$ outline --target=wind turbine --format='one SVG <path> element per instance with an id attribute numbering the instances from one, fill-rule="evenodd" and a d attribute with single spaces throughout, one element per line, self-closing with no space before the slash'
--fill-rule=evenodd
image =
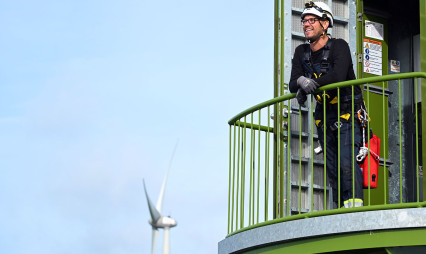
<path id="1" fill-rule="evenodd" d="M 162 205 L 165 187 L 172 160 L 177 146 L 177 142 L 173 151 L 172 156 L 170 160 L 168 169 L 164 178 L 163 182 L 157 202 L 156 206 L 154 206 L 149 197 L 146 188 L 144 179 L 143 181 L 144 189 L 148 204 L 150 214 L 151 218 L 150 217 L 149 223 L 152 227 L 152 254 L 155 254 L 156 250 L 156 244 L 158 236 L 159 230 L 160 228 L 164 229 L 163 254 L 170 254 L 170 228 L 177 226 L 177 221 L 168 216 L 161 216 Z"/>

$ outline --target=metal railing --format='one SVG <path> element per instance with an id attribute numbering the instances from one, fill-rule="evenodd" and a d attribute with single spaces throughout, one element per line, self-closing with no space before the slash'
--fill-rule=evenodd
<path id="1" fill-rule="evenodd" d="M 336 83 L 319 88 L 316 92 L 322 92 L 324 96 L 327 90 L 337 89 L 338 102 L 340 99 L 340 88 L 351 87 L 353 99 L 354 86 L 363 85 L 366 92 L 364 99 L 368 113 L 372 110 L 370 106 L 370 86 L 381 87 L 381 109 L 374 109 L 382 112 L 382 119 L 373 119 L 382 123 L 381 138 L 382 142 L 380 154 L 381 162 L 380 175 L 383 192 L 383 203 L 374 204 L 370 201 L 371 193 L 370 182 L 368 188 L 364 192 L 367 196 L 362 207 L 332 209 L 330 188 L 327 184 L 326 163 L 326 157 L 322 162 L 314 153 L 314 139 L 318 139 L 316 134 L 302 131 L 302 126 L 309 124 L 314 131 L 313 109 L 313 98 L 308 105 L 311 110 L 297 106 L 292 106 L 291 99 L 295 98 L 295 94 L 287 94 L 264 102 L 254 106 L 238 114 L 229 121 L 229 179 L 228 214 L 228 236 L 253 228 L 284 221 L 342 213 L 376 210 L 426 206 L 426 202 L 420 199 L 419 156 L 419 141 L 417 98 L 417 78 L 426 78 L 426 72 L 413 72 L 360 79 Z M 398 112 L 399 144 L 402 143 L 402 133 L 401 81 L 412 79 L 414 85 L 415 125 L 415 160 L 416 200 L 408 202 L 403 202 L 403 182 L 402 145 L 395 149 L 399 149 L 399 193 L 400 199 L 398 203 L 388 204 L 390 182 L 387 182 L 389 161 L 388 156 L 388 104 L 385 89 L 388 81 L 398 82 Z M 338 163 L 338 207 L 341 207 L 340 200 L 340 163 Z M 297 174 L 291 174 L 294 161 L 298 162 L 298 168 L 293 169 Z M 314 172 L 314 164 L 323 168 L 321 172 Z M 298 154 L 291 151 L 291 147 L 298 144 Z M 298 115 L 298 121 L 293 123 L 292 114 Z M 293 211 L 289 200 L 298 206 Z M 354 134 L 354 116 L 352 120 L 352 137 Z M 305 117 L 302 124 L 302 115 L 309 112 L 309 116 Z M 352 116 L 354 115 L 354 102 L 352 98 Z M 292 130 L 291 126 L 298 126 L 298 131 Z M 338 136 L 340 139 L 340 124 L 338 124 Z M 340 104 L 336 115 L 340 116 Z M 302 170 L 302 164 L 310 166 Z M 306 209 L 302 208 L 302 203 L 307 205 Z M 354 147 L 352 157 L 356 157 Z M 353 159 L 353 171 L 356 163 Z M 370 129 L 370 121 L 366 129 Z M 302 149 L 302 139 L 305 147 Z M 310 168 L 310 173 L 305 169 Z M 324 111 L 324 122 L 326 116 Z"/>

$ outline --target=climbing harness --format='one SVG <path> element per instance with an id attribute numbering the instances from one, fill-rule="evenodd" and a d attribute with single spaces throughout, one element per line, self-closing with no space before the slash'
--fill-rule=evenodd
<path id="1" fill-rule="evenodd" d="M 330 64 L 328 60 L 330 53 L 331 47 L 333 43 L 333 39 L 329 37 L 329 39 L 326 43 L 326 44 L 323 48 L 321 59 L 321 62 L 318 64 L 313 64 L 311 55 L 312 53 L 310 48 L 308 44 L 305 47 L 303 58 L 303 65 L 305 73 L 305 77 L 310 78 L 318 78 L 322 76 L 323 74 L 327 74 L 332 69 Z"/>
<path id="2" fill-rule="evenodd" d="M 329 72 L 333 69 L 331 65 L 328 60 L 329 58 L 331 48 L 334 40 L 330 37 L 323 49 L 321 57 L 321 63 L 312 64 L 312 53 L 309 45 L 306 46 L 304 52 L 302 61 L 304 69 L 305 74 L 304 76 L 308 78 L 316 79 L 321 77 Z M 337 102 L 336 92 L 330 91 L 325 92 L 325 98 L 326 102 L 334 104 Z M 321 93 L 314 94 L 314 98 L 316 99 L 318 103 L 322 104 L 324 95 L 322 91 Z"/>

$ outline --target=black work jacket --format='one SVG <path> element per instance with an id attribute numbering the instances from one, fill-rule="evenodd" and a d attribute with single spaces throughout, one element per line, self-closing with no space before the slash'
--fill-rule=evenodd
<path id="1" fill-rule="evenodd" d="M 330 65 L 329 71 L 314 80 L 321 86 L 344 81 L 356 79 L 349 47 L 346 41 L 342 39 L 331 39 L 333 40 L 327 61 Z M 305 51 L 311 46 L 308 44 L 302 44 L 296 48 L 292 62 L 292 70 L 289 85 L 290 92 L 294 93 L 298 91 L 297 80 L 300 76 L 306 76 L 306 69 L 303 65 L 305 55 Z M 347 104 L 352 101 L 352 87 L 340 88 L 341 115 L 350 111 L 346 108 L 350 108 Z M 337 103 L 335 106 L 331 105 L 327 105 L 327 125 L 337 121 Z M 321 64 L 324 48 L 322 48 L 314 52 L 311 52 L 311 64 Z M 322 120 L 323 105 L 317 103 L 315 115 L 315 119 Z M 357 102 L 362 101 L 362 94 L 359 86 L 354 86 L 354 94 Z M 331 94 L 337 94 L 337 91 L 330 91 Z M 341 107 L 346 103 L 346 107 Z"/>

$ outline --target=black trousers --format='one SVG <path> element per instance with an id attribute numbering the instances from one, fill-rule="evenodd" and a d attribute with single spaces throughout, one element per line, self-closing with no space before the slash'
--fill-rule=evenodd
<path id="1" fill-rule="evenodd" d="M 330 127 L 326 128 L 326 145 L 324 148 L 324 132 L 323 127 L 317 127 L 320 144 L 324 152 L 326 149 L 326 169 L 329 183 L 333 190 L 333 201 L 337 203 L 338 201 L 338 159 L 340 156 L 340 206 L 343 206 L 343 201 L 354 198 L 359 199 L 363 199 L 363 177 L 361 169 L 352 155 L 353 153 L 353 143 L 354 145 L 354 155 L 356 157 L 362 144 L 362 135 L 359 120 L 355 118 L 354 121 L 354 137 L 352 140 L 352 120 L 350 117 L 349 120 L 341 119 L 340 136 L 340 155 L 338 152 L 338 130 Z M 352 178 L 353 168 L 355 173 L 355 179 Z M 337 122 L 329 124 L 337 126 Z M 353 187 L 355 187 L 355 192 L 353 196 Z"/>

